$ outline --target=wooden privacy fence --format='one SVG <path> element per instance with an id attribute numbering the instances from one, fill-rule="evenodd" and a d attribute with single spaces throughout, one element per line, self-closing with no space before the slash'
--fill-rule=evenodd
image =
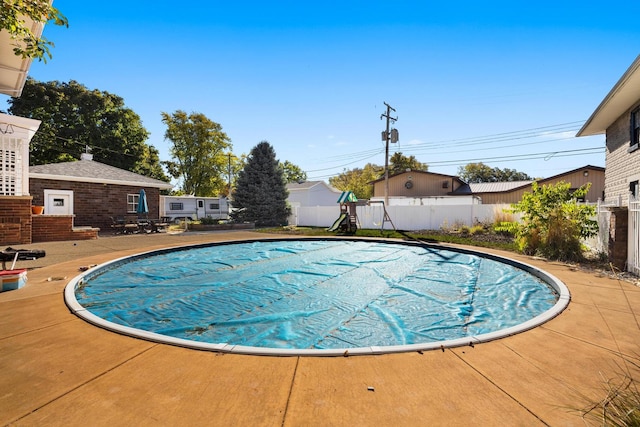
<path id="1" fill-rule="evenodd" d="M 397 230 L 433 230 L 460 225 L 472 226 L 478 223 L 493 223 L 496 218 L 505 218 L 504 209 L 509 208 L 508 204 L 491 205 L 475 204 L 467 205 L 434 205 L 412 206 L 387 206 L 386 210 Z M 289 219 L 289 225 L 316 227 L 330 227 L 338 218 L 340 214 L 339 205 L 334 206 L 298 207 L 292 207 L 292 214 Z M 384 212 L 382 204 L 373 204 L 365 206 L 357 206 L 357 214 L 360 228 L 373 229 L 384 227 L 384 229 L 393 229 L 392 225 L 388 221 L 384 223 Z"/>

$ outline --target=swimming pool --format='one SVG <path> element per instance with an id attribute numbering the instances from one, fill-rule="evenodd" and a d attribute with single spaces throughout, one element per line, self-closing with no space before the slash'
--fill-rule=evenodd
<path id="1" fill-rule="evenodd" d="M 116 260 L 94 268 L 73 279 L 65 288 L 65 300 L 74 313 L 92 323 L 114 331 L 150 340 L 200 349 L 253 354 L 305 355 L 371 354 L 431 349 L 467 345 L 500 338 L 532 328 L 552 318 L 565 308 L 570 298 L 567 288 L 556 278 L 531 266 L 508 259 L 472 251 L 411 242 L 379 240 L 306 238 L 302 239 L 272 239 L 232 242 L 167 249 Z"/>

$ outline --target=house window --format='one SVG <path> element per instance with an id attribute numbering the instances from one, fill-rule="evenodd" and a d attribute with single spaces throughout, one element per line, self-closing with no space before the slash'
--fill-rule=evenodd
<path id="1" fill-rule="evenodd" d="M 171 202 L 170 205 L 170 210 L 173 211 L 181 211 L 185 208 L 183 208 L 183 203 L 181 202 Z"/>
<path id="2" fill-rule="evenodd" d="M 219 203 L 211 203 L 209 209 L 214 210 L 219 210 L 220 208 L 220 207 Z"/>
<path id="3" fill-rule="evenodd" d="M 631 112 L 631 121 L 630 128 L 631 132 L 630 139 L 630 146 L 637 149 L 640 145 L 640 107 L 635 109 L 635 110 Z"/>
<path id="4" fill-rule="evenodd" d="M 631 194 L 634 198 L 637 198 L 639 194 L 639 182 L 637 179 L 636 181 L 630 182 L 629 189 L 629 190 Z"/>
<path id="5" fill-rule="evenodd" d="M 21 175 L 22 171 L 21 164 L 21 159 L 19 155 L 19 141 L 14 138 L 2 138 L 0 142 L 0 195 L 4 195 L 15 196 L 22 195 L 22 184 Z"/>
<path id="6" fill-rule="evenodd" d="M 127 197 L 127 212 L 130 213 L 136 213 L 137 211 L 139 196 L 139 194 L 128 194 Z"/>

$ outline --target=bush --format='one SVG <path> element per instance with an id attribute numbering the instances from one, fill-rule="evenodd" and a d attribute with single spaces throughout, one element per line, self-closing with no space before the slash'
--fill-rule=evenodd
<path id="1" fill-rule="evenodd" d="M 495 230 L 514 233 L 520 251 L 529 255 L 541 255 L 547 258 L 552 259 L 571 261 L 578 261 L 582 259 L 582 250 L 581 239 L 594 236 L 598 231 L 597 221 L 591 219 L 595 214 L 595 208 L 591 206 L 578 204 L 576 199 L 587 194 L 590 185 L 588 184 L 572 192 L 569 183 L 560 182 L 555 185 L 544 185 L 540 188 L 535 181 L 532 185 L 532 193 L 525 192 L 521 201 L 511 206 L 510 213 L 522 213 L 522 222 L 502 222 Z"/>
<path id="2" fill-rule="evenodd" d="M 208 216 L 200 219 L 200 223 L 204 225 L 214 225 L 219 223 L 219 219 L 215 219 L 209 216 Z"/>

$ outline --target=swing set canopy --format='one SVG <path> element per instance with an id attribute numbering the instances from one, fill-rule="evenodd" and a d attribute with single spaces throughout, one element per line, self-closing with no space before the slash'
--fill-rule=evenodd
<path id="1" fill-rule="evenodd" d="M 337 202 L 338 203 L 343 204 L 341 203 L 353 202 L 357 202 L 358 200 L 354 193 L 350 191 L 343 191 Z"/>

